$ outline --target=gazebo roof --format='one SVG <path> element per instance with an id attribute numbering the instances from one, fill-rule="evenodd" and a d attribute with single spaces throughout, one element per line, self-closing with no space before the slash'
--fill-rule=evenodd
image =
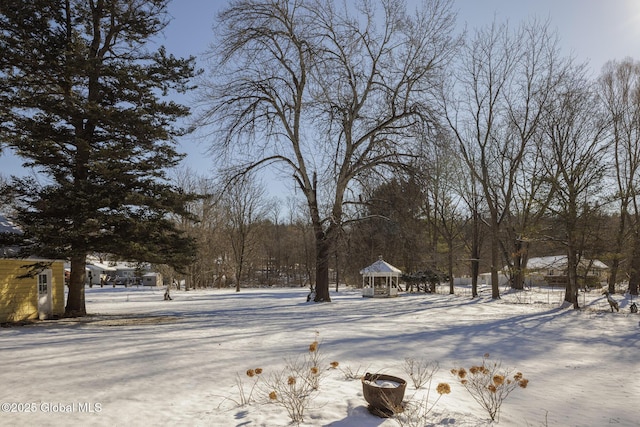
<path id="1" fill-rule="evenodd" d="M 398 276 L 402 274 L 401 270 L 384 261 L 381 257 L 380 259 L 375 262 L 369 266 L 362 269 L 360 272 L 363 276 Z"/>

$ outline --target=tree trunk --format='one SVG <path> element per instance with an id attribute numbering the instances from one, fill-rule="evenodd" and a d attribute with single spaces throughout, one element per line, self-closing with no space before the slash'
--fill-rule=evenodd
<path id="1" fill-rule="evenodd" d="M 335 272 L 336 272 L 335 276 L 336 282 L 336 286 L 335 291 L 338 292 L 339 292 L 339 280 L 340 276 L 339 271 L 339 257 L 338 252 L 336 249 L 334 257 L 335 259 Z"/>
<path id="2" fill-rule="evenodd" d="M 80 317 L 86 315 L 85 296 L 85 282 L 86 256 L 82 255 L 72 256 L 70 263 L 71 268 L 69 282 L 69 288 L 66 307 L 64 317 Z"/>
<path id="3" fill-rule="evenodd" d="M 617 279 L 625 238 L 624 239 L 626 225 L 627 203 L 623 203 L 620 213 L 619 225 L 617 231 L 614 252 L 608 282 L 608 289 L 609 293 L 615 293 L 615 286 Z"/>
<path id="4" fill-rule="evenodd" d="M 244 252 L 245 248 L 244 239 L 242 241 L 240 249 L 240 253 L 238 261 L 236 265 L 235 274 L 235 282 L 236 280 L 235 292 L 240 292 L 240 282 L 242 275 L 242 271 L 244 263 Z M 269 275 L 269 263 L 267 260 L 266 272 L 267 270 L 267 284 L 269 284 L 268 273 Z"/>
<path id="5" fill-rule="evenodd" d="M 610 268 L 610 272 L 608 280 L 608 292 L 611 293 L 615 293 L 615 284 L 616 284 L 620 261 L 617 254 L 613 257 L 612 263 Z"/>
<path id="6" fill-rule="evenodd" d="M 511 285 L 513 289 L 522 290 L 524 289 L 524 264 L 523 260 L 524 246 L 525 246 L 520 239 L 516 239 L 515 244 L 515 254 L 513 258 L 513 272 L 512 283 Z"/>
<path id="7" fill-rule="evenodd" d="M 316 233 L 316 278 L 315 295 L 314 302 L 330 302 L 331 300 L 329 292 L 329 268 L 330 242 L 325 233 L 321 232 L 322 233 Z"/>
<path id="8" fill-rule="evenodd" d="M 314 302 L 330 302 L 329 285 L 329 260 L 335 236 L 334 229 L 335 223 L 331 223 L 325 232 L 323 226 L 323 222 L 320 217 L 320 211 L 318 207 L 317 190 L 317 175 L 314 171 L 312 181 L 308 186 L 301 185 L 301 187 L 309 189 L 305 192 L 309 208 L 311 220 L 315 239 L 315 257 L 316 261 L 315 282 L 315 293 Z M 341 219 L 341 213 L 339 209 L 336 210 L 336 206 L 341 207 L 338 202 L 334 206 L 334 219 Z M 340 187 L 337 192 L 340 193 Z"/>
<path id="9" fill-rule="evenodd" d="M 567 253 L 567 280 L 565 292 L 565 296 L 564 301 L 572 304 L 574 309 L 579 309 L 578 296 L 577 271 L 577 262 L 575 250 L 571 247 L 569 247 Z"/>
<path id="10" fill-rule="evenodd" d="M 240 284 L 241 272 L 242 271 L 238 270 L 235 276 L 236 276 L 235 279 L 236 281 L 235 292 L 240 292 Z"/>
<path id="11" fill-rule="evenodd" d="M 454 285 L 453 264 L 453 247 L 452 242 L 450 242 L 448 250 L 448 265 L 449 287 L 449 292 L 452 296 L 455 292 L 454 291 Z"/>
<path id="12" fill-rule="evenodd" d="M 480 229 L 479 231 L 480 222 L 477 204 L 473 208 L 472 238 L 471 247 L 471 266 L 472 288 L 472 298 L 478 297 L 478 284 L 480 248 Z M 474 200 L 475 198 L 475 189 L 474 191 Z"/>
<path id="13" fill-rule="evenodd" d="M 478 286 L 479 264 L 479 260 L 475 259 L 471 261 L 471 266 L 472 288 L 472 298 L 478 297 Z"/>
<path id="14" fill-rule="evenodd" d="M 521 265 L 521 261 L 518 257 L 516 265 L 515 263 L 514 266 L 514 270 L 513 277 L 512 288 L 516 290 L 523 290 L 524 288 L 524 273 Z"/>
<path id="15" fill-rule="evenodd" d="M 498 270 L 499 266 L 498 265 L 500 261 L 499 241 L 498 228 L 497 223 L 494 223 L 492 227 L 491 246 L 491 279 L 492 299 L 500 299 Z"/>
<path id="16" fill-rule="evenodd" d="M 639 286 L 640 282 L 640 235 L 637 231 L 633 236 L 634 241 L 633 244 L 633 250 L 632 255 L 630 260 L 629 277 L 629 290 L 630 294 L 634 295 L 638 295 Z M 615 286 L 613 290 L 615 293 Z"/>

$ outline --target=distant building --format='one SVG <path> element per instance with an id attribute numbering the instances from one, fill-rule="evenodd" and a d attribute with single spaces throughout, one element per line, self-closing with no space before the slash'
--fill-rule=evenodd
<path id="1" fill-rule="evenodd" d="M 556 286 L 566 286 L 567 278 L 568 263 L 566 255 L 558 255 L 556 256 L 536 257 L 528 259 L 526 271 L 526 279 L 527 283 L 536 285 L 545 284 Z M 583 281 L 585 277 L 589 286 L 596 286 L 608 279 L 609 267 L 601 261 L 596 259 L 588 259 L 582 258 L 577 267 L 579 279 Z"/>
<path id="2" fill-rule="evenodd" d="M 148 272 L 150 273 L 145 273 L 142 277 L 142 284 L 145 286 L 154 286 L 158 287 L 163 286 L 163 278 L 162 274 L 155 272 Z"/>
<path id="3" fill-rule="evenodd" d="M 97 285 L 105 285 L 112 286 L 121 285 L 126 286 L 142 284 L 142 276 L 149 271 L 150 267 L 148 264 L 142 264 L 124 261 L 114 261 L 102 260 L 95 256 L 87 256 L 86 266 L 87 274 L 87 280 L 89 280 L 89 272 L 91 272 L 91 281 L 90 286 Z"/>

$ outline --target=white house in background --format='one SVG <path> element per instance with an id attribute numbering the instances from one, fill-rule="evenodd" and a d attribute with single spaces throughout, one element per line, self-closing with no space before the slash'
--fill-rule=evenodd
<path id="1" fill-rule="evenodd" d="M 87 282 L 90 286 L 103 284 L 107 279 L 107 277 L 116 276 L 116 270 L 115 266 L 110 266 L 108 263 L 102 262 L 96 257 L 89 256 L 87 257 L 86 272 Z"/>
<path id="2" fill-rule="evenodd" d="M 568 262 L 566 255 L 557 255 L 555 256 L 535 257 L 528 260 L 525 274 L 527 283 L 536 285 L 543 284 L 560 285 L 566 283 Z M 596 284 L 607 280 L 609 268 L 606 264 L 599 260 L 582 258 L 578 265 L 578 275 L 584 277 L 585 273 L 589 283 Z"/>
<path id="3" fill-rule="evenodd" d="M 141 269 L 140 264 L 124 261 L 105 261 L 95 256 L 87 256 L 86 266 L 87 274 L 87 283 L 89 283 L 89 273 L 91 273 L 91 281 L 90 285 L 99 285 L 103 284 L 114 285 L 133 285 L 137 283 L 141 273 L 146 273 L 150 270 L 150 266 L 145 264 Z"/>
<path id="4" fill-rule="evenodd" d="M 363 277 L 363 297 L 397 297 L 398 293 L 400 276 L 402 275 L 401 270 L 386 262 L 381 257 L 371 265 L 362 269 L 360 273 Z"/>

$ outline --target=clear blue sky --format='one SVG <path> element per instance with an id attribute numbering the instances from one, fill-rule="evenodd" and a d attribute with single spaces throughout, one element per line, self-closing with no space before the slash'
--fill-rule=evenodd
<path id="1" fill-rule="evenodd" d="M 466 23 L 469 29 L 491 23 L 494 17 L 499 21 L 507 19 L 513 26 L 532 16 L 551 19 L 552 26 L 557 27 L 562 43 L 567 53 L 572 52 L 579 61 L 589 61 L 593 75 L 597 74 L 605 62 L 611 59 L 621 59 L 627 56 L 640 60 L 640 0 L 455 0 L 454 6 L 457 11 L 461 28 Z M 158 42 L 165 45 L 169 51 L 177 56 L 200 56 L 212 41 L 212 29 L 215 13 L 228 4 L 226 0 L 173 0 L 169 10 L 173 20 Z M 192 169 L 203 174 L 208 173 L 211 163 L 206 155 L 206 142 L 200 142 L 187 138 L 181 141 L 181 150 L 188 153 L 187 162 Z M 20 167 L 20 161 L 6 153 L 0 156 L 0 175 L 24 174 Z M 407 0 L 411 8 L 418 0 Z"/>

